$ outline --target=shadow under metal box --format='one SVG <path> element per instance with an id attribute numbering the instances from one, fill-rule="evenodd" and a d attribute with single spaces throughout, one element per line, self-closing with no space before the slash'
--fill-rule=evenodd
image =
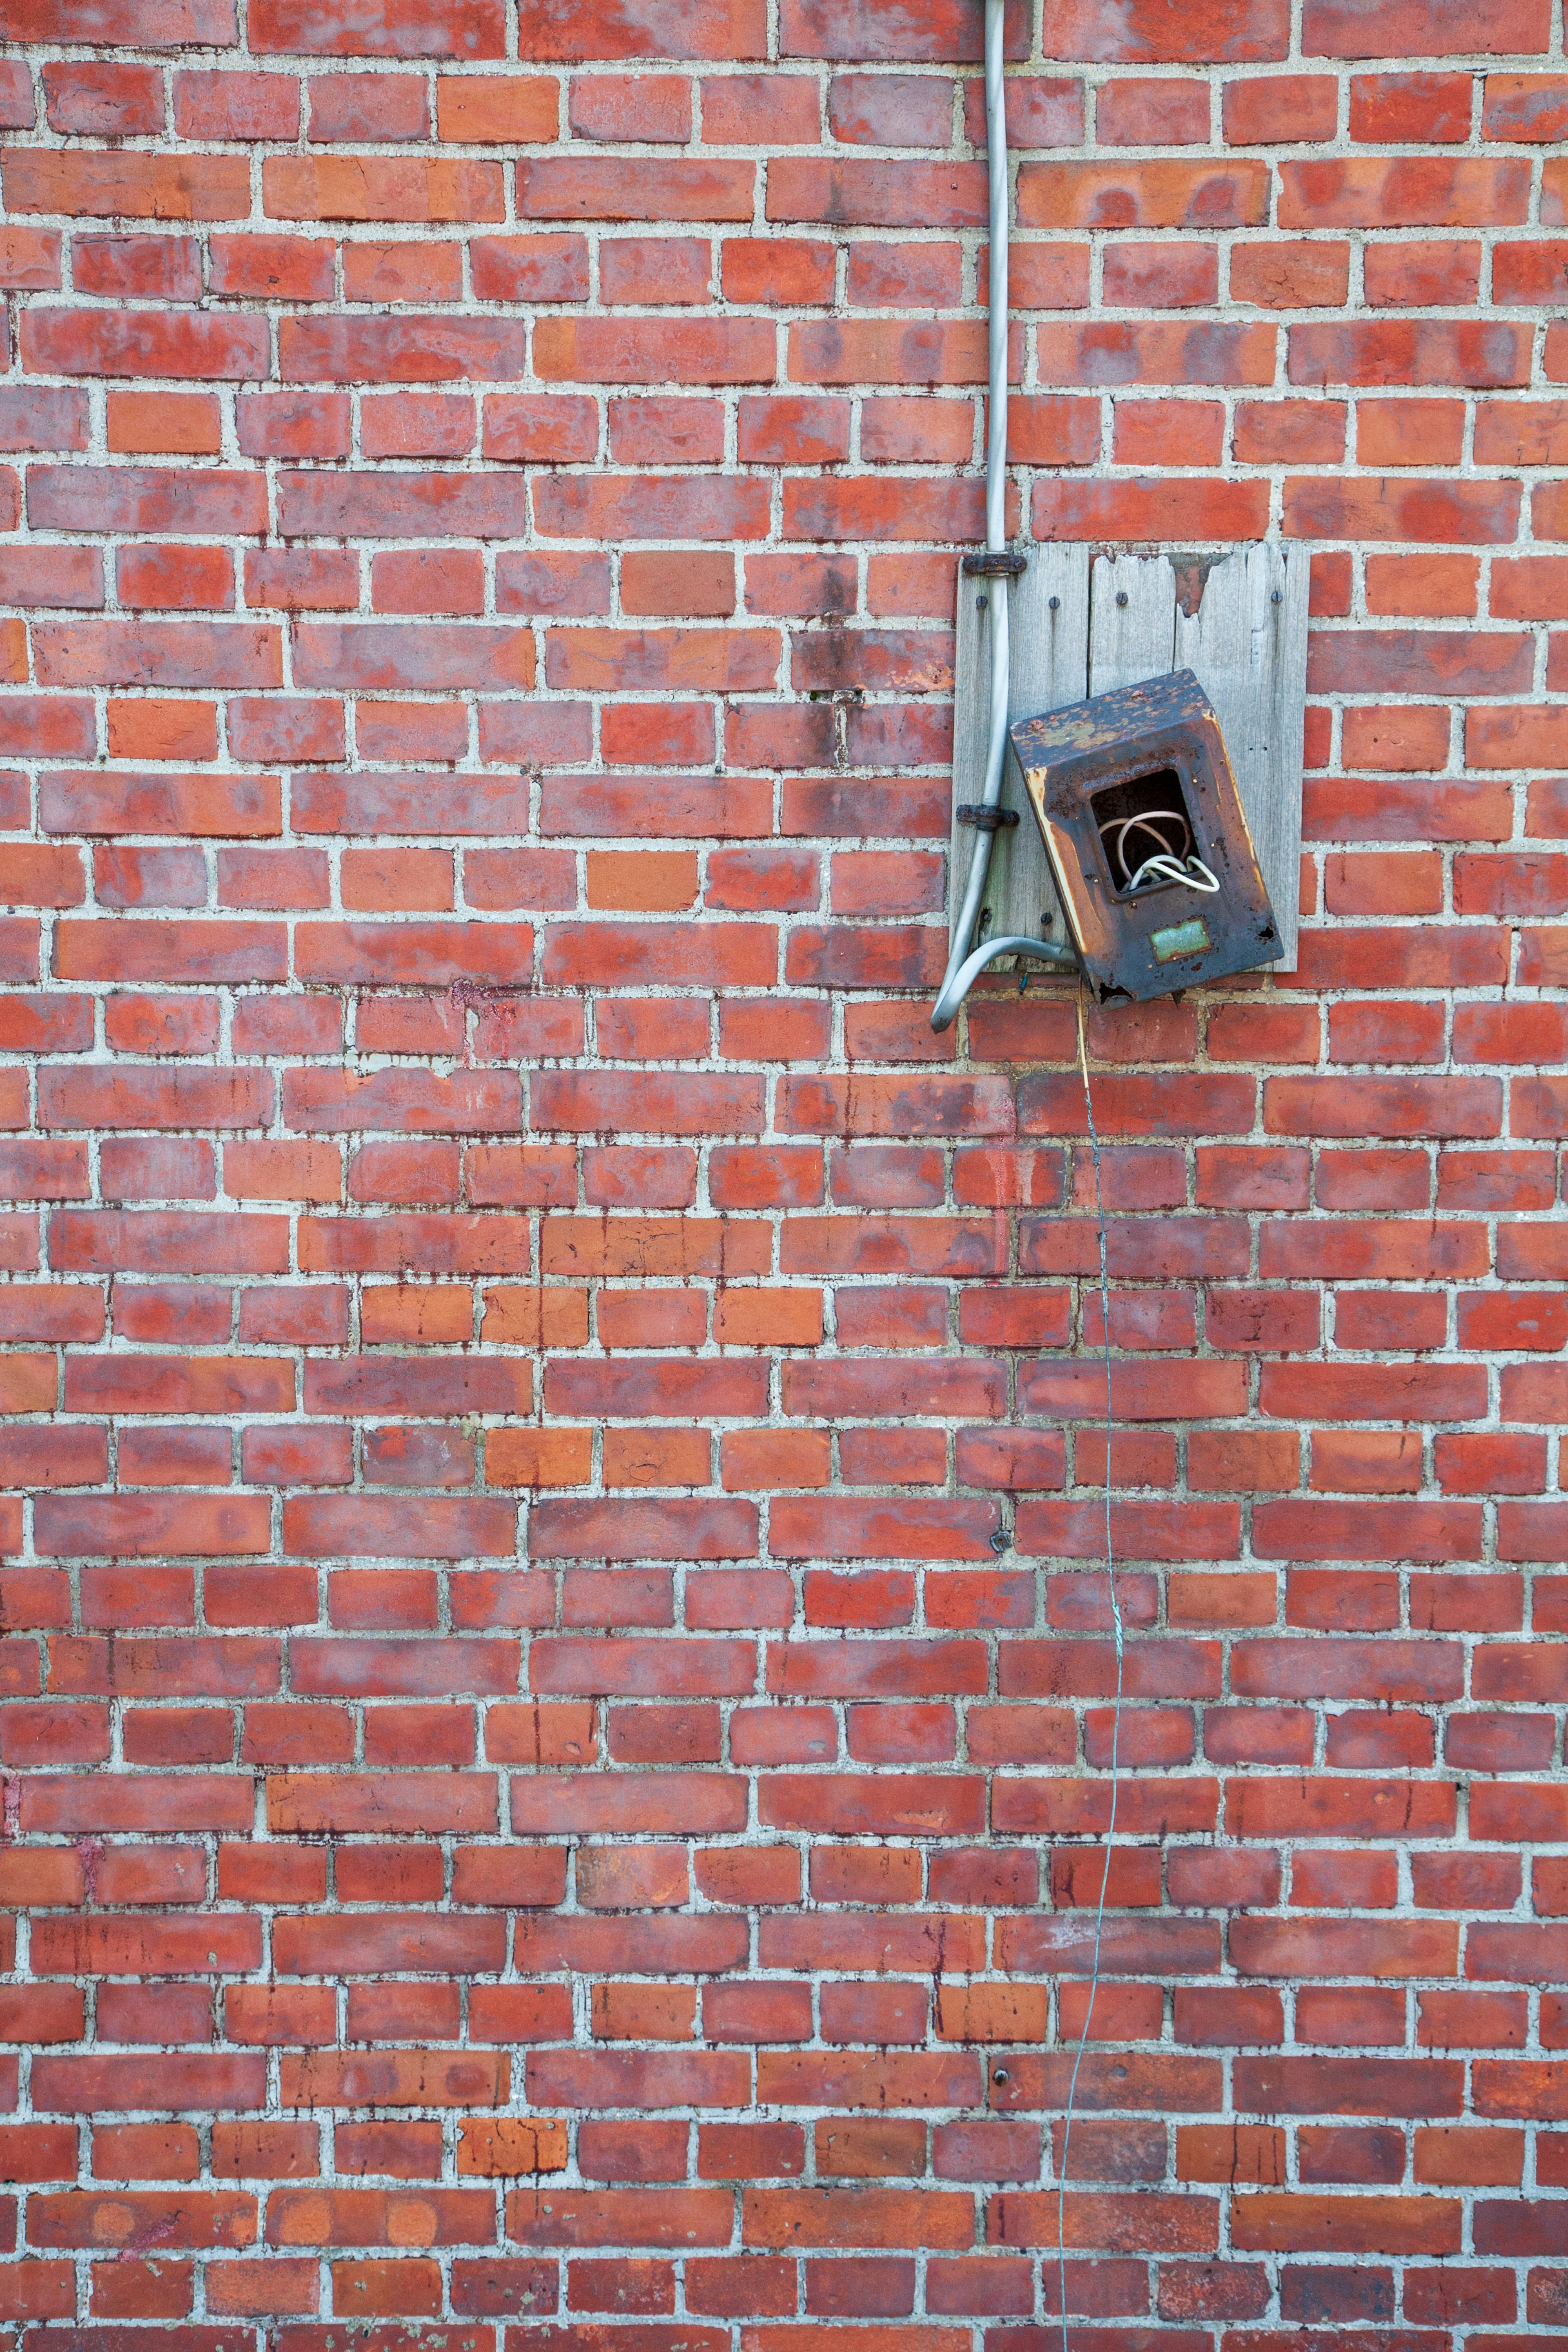
<path id="1" fill-rule="evenodd" d="M 1276 961 L 1284 953 L 1216 714 L 1191 670 L 1181 670 L 1016 722 L 1011 739 L 1076 946 L 1100 998 L 1118 993 L 1143 1002 Z"/>

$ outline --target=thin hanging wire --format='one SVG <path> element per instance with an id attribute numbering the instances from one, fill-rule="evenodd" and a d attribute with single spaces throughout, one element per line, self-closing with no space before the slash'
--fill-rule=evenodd
<path id="1" fill-rule="evenodd" d="M 1068 2352 L 1068 2321 L 1065 2237 L 1065 2210 L 1071 2132 L 1078 2080 L 1089 2037 L 1095 2001 L 1100 1979 L 1101 1942 L 1108 1884 L 1115 1837 L 1119 1791 L 1119 1738 L 1124 1680 L 1124 1624 L 1115 1582 L 1111 1512 L 1111 1463 L 1112 1413 L 1108 1252 L 1100 1143 L 1095 1123 L 1087 1045 L 1085 990 L 1080 986 L 1077 997 L 1078 1047 L 1093 1168 L 1105 1379 L 1105 1554 L 1114 1638 L 1116 1669 L 1111 1728 L 1110 1810 L 1103 1853 L 1103 1869 L 1095 1915 L 1090 1979 L 1083 2024 L 1073 2063 L 1064 2116 L 1057 2202 L 1058 2287 L 1063 2352 Z"/>

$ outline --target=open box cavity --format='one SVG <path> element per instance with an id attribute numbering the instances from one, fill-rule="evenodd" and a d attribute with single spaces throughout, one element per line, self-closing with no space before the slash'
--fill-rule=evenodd
<path id="1" fill-rule="evenodd" d="M 1163 856 L 1181 864 L 1194 853 L 1195 835 L 1181 772 L 1171 765 L 1150 773 L 1137 775 L 1089 794 L 1089 804 L 1116 898 L 1177 886 L 1167 874 L 1148 870 L 1150 859 Z"/>
<path id="2" fill-rule="evenodd" d="M 1011 739 L 1079 960 L 1101 997 L 1118 993 L 1139 1000 L 1163 995 L 1279 959 L 1281 946 L 1216 715 L 1192 672 L 1181 670 L 1016 722 Z"/>

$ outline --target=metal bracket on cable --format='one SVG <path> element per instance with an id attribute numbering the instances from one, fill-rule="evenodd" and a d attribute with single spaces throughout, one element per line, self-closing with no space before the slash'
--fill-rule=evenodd
<path id="1" fill-rule="evenodd" d="M 963 556 L 961 567 L 963 573 L 970 576 L 1016 578 L 1022 576 L 1027 569 L 1028 558 L 1022 551 L 1005 549 L 986 549 Z"/>
<path id="2" fill-rule="evenodd" d="M 979 803 L 960 803 L 955 812 L 957 824 L 988 833 L 1016 827 L 1020 821 L 1017 811 Z"/>

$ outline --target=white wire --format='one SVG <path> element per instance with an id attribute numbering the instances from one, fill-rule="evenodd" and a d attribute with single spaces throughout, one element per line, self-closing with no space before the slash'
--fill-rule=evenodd
<path id="1" fill-rule="evenodd" d="M 1155 855 L 1145 860 L 1133 875 L 1127 887 L 1130 892 L 1136 891 L 1143 885 L 1145 877 L 1153 876 L 1157 881 L 1173 882 L 1205 895 L 1212 895 L 1220 891 L 1221 884 L 1203 861 L 1193 855 L 1183 863 L 1169 856 Z"/>
<path id="2" fill-rule="evenodd" d="M 1190 851 L 1191 834 L 1184 818 L 1176 812 L 1166 810 L 1142 814 L 1121 820 L 1111 820 L 1098 828 L 1102 846 L 1109 833 L 1116 833 L 1115 854 L 1124 875 L 1130 870 L 1125 845 L 1127 834 L 1135 829 L 1152 833 L 1159 845 L 1157 854 L 1166 854 L 1181 858 Z M 1161 829 L 1162 824 L 1174 824 L 1181 837 L 1173 843 Z"/>
<path id="3" fill-rule="evenodd" d="M 1119 1740 L 1124 1682 L 1124 1623 L 1116 1587 L 1112 1537 L 1111 1479 L 1112 1398 L 1107 1238 L 1100 1147 L 1094 1118 L 1087 1046 L 1084 991 L 1080 987 L 1077 1002 L 1079 1056 L 1092 1160 L 1099 1244 L 1099 1268 L 1106 1398 L 1104 1426 L 1106 1445 L 1104 1541 L 1116 1663 L 1111 1732 L 1110 1807 L 1103 1853 L 1104 1864 L 1095 1915 L 1090 1980 L 1085 2014 L 1068 2085 L 1058 2187 L 1058 2255 L 1062 2352 L 1069 2352 L 1065 2238 L 1065 2210 L 1071 2130 L 1079 2076 L 1089 2037 L 1095 2000 L 1100 1980 L 1102 1930 L 1116 1828 L 1119 1793 Z"/>

